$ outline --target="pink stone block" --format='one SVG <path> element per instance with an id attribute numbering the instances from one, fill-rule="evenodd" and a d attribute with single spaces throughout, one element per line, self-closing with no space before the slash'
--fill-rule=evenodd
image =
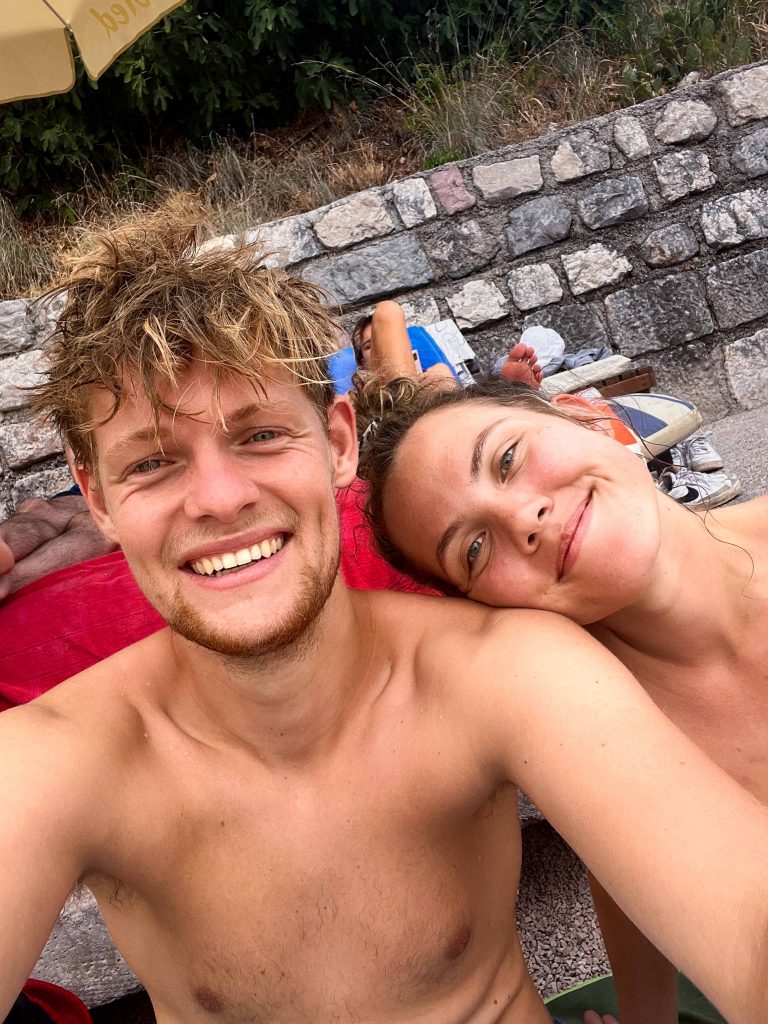
<path id="1" fill-rule="evenodd" d="M 473 207 L 476 203 L 476 198 L 466 186 L 463 178 L 458 168 L 454 166 L 436 171 L 429 176 L 430 184 L 446 213 L 451 214 Z"/>

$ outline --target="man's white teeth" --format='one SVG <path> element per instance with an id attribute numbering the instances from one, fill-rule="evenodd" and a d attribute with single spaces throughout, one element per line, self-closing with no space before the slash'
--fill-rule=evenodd
<path id="1" fill-rule="evenodd" d="M 249 547 L 208 557 L 203 557 L 191 563 L 191 567 L 195 573 L 202 575 L 210 575 L 217 574 L 224 570 L 229 570 L 249 564 L 254 561 L 270 557 L 283 547 L 283 537 L 276 536 Z"/>

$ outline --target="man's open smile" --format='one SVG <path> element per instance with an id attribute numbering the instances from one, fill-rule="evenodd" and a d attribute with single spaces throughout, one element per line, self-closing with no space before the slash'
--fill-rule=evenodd
<path id="1" fill-rule="evenodd" d="M 211 552 L 186 563 L 195 574 L 206 576 L 221 576 L 240 569 L 253 562 L 270 558 L 280 550 L 285 542 L 284 534 L 278 533 L 253 544 L 226 551 Z"/>

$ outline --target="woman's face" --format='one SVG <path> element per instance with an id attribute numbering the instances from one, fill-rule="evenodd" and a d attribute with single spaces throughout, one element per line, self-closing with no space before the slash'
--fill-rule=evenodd
<path id="1" fill-rule="evenodd" d="M 635 601 L 646 589 L 659 552 L 661 533 L 658 496 L 644 462 L 606 434 L 561 417 L 517 409 L 490 402 L 469 402 L 429 413 L 411 429 L 400 446 L 384 496 L 383 510 L 386 529 L 393 543 L 419 568 L 455 586 L 472 599 L 498 606 L 535 608 L 559 612 L 583 624 L 595 622 Z"/>

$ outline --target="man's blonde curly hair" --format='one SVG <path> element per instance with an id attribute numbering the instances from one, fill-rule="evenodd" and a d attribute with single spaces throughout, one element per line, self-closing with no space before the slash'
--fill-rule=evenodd
<path id="1" fill-rule="evenodd" d="M 259 390 L 278 368 L 288 369 L 306 389 L 307 395 L 325 422 L 334 390 L 328 375 L 327 357 L 339 347 L 340 332 L 335 313 L 328 307 L 329 296 L 316 285 L 265 264 L 264 254 L 251 245 L 229 248 L 201 246 L 204 235 L 198 222 L 165 210 L 94 236 L 83 254 L 70 258 L 60 285 L 46 297 L 66 294 L 66 302 L 53 336 L 46 349 L 47 367 L 44 381 L 32 389 L 32 406 L 57 428 L 80 464 L 96 468 L 94 429 L 106 420 L 94 421 L 89 409 L 95 388 L 105 389 L 114 397 L 109 419 L 126 399 L 126 382 L 137 383 L 148 395 L 156 423 L 165 406 L 159 394 L 163 386 L 175 387 L 193 358 L 215 368 L 217 395 L 223 378 L 236 375 L 250 379 Z"/>

